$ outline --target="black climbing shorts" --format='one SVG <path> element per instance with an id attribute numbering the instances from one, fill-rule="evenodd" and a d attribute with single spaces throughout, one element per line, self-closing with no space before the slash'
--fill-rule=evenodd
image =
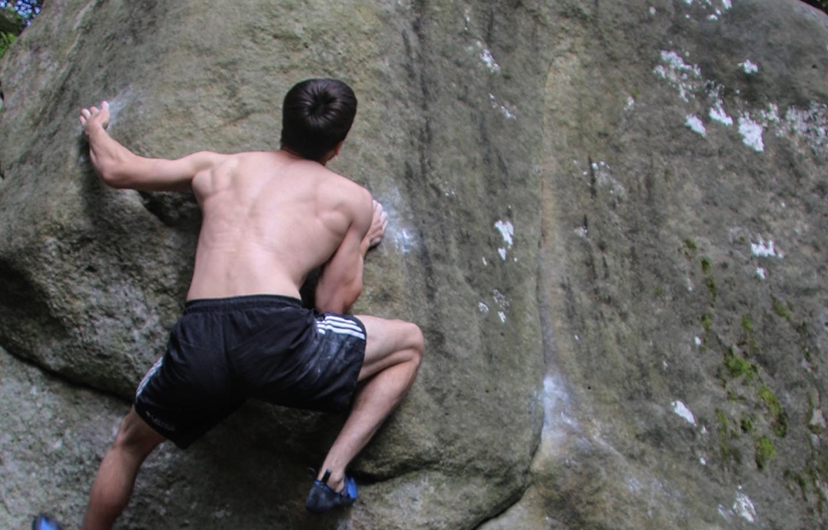
<path id="1" fill-rule="evenodd" d="M 365 355 L 366 334 L 364 326 L 356 317 L 304 309 L 298 299 L 275 295 L 254 295 L 219 299 L 194 300 L 187 302 L 184 314 L 172 330 L 166 352 L 147 373 L 136 391 L 135 410 L 150 426 L 182 448 L 187 447 L 239 407 L 250 397 L 283 406 L 329 412 L 342 411 L 350 406 Z"/>

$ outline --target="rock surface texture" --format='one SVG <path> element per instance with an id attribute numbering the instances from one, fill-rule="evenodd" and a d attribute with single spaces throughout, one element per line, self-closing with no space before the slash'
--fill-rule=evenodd
<path id="1" fill-rule="evenodd" d="M 794 0 L 520 1 L 239 1 L 203 4 L 193 1 L 68 0 L 51 2 L 0 63 L 3 100 L 0 118 L 0 528 L 25 528 L 34 512 L 52 511 L 71 528 L 78 528 L 90 483 L 138 381 L 160 353 L 184 302 L 199 225 L 199 211 L 190 195 L 112 191 L 96 181 L 76 117 L 80 108 L 107 99 L 113 108 L 112 135 L 139 154 L 170 158 L 198 150 L 232 151 L 276 148 L 282 96 L 297 80 L 321 76 L 339 77 L 353 86 L 361 103 L 351 138 L 331 168 L 365 185 L 390 212 L 389 233 L 366 267 L 366 288 L 354 312 L 415 320 L 424 330 L 428 346 L 419 379 L 405 402 L 352 467 L 362 486 L 361 499 L 350 511 L 314 519 L 304 513 L 305 467 L 318 465 L 343 419 L 250 403 L 185 453 L 165 444 L 147 463 L 119 528 L 432 529 L 796 529 L 828 526 L 828 443 L 822 398 L 828 399 L 828 16 Z"/>

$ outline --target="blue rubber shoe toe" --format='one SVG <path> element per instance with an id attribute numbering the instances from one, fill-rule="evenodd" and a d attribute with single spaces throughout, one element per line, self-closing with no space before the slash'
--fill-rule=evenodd
<path id="1" fill-rule="evenodd" d="M 44 514 L 36 516 L 33 521 L 32 526 L 32 530 L 64 530 L 62 526 L 52 517 Z"/>
<path id="2" fill-rule="evenodd" d="M 327 469 L 321 480 L 315 480 L 307 498 L 306 505 L 306 509 L 312 513 L 319 514 L 327 512 L 334 509 L 346 507 L 352 505 L 356 500 L 358 496 L 358 491 L 356 483 L 354 479 L 346 475 L 344 479 L 345 486 L 342 492 L 338 493 L 334 491 L 327 485 L 327 481 L 330 476 L 330 470 Z"/>

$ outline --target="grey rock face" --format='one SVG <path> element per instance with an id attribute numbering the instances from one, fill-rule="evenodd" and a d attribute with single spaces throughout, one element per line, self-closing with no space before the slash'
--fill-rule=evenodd
<path id="1" fill-rule="evenodd" d="M 390 233 L 367 265 L 365 292 L 354 312 L 413 320 L 427 335 L 426 359 L 412 393 L 355 464 L 363 498 L 350 512 L 313 520 L 301 510 L 308 483 L 302 468 L 319 463 L 343 419 L 251 403 L 186 453 L 163 447 L 147 464 L 120 527 L 392 528 L 813 528 L 824 526 L 828 487 L 823 398 L 828 311 L 825 281 L 828 233 L 828 82 L 828 17 L 792 0 L 637 2 L 268 2 L 249 0 L 203 6 L 196 2 L 109 2 L 68 0 L 49 4 L 0 64 L 4 101 L 0 122 L 0 360 L 3 377 L 1 526 L 23 528 L 34 511 L 51 510 L 77 528 L 92 476 L 137 383 L 159 354 L 184 301 L 200 218 L 191 196 L 109 190 L 91 173 L 76 117 L 80 108 L 107 98 L 114 111 L 111 134 L 140 154 L 172 158 L 200 149 L 228 151 L 277 147 L 281 97 L 296 81 L 316 75 L 343 78 L 361 99 L 357 122 L 334 169 L 368 186 L 390 212 Z"/>

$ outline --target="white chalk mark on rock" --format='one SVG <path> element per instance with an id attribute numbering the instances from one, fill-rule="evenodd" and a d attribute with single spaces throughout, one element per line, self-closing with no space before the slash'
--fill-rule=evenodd
<path id="1" fill-rule="evenodd" d="M 386 240 L 392 242 L 397 251 L 406 254 L 417 248 L 419 244 L 416 234 L 406 227 L 404 222 L 399 213 L 400 206 L 403 204 L 403 199 L 398 189 L 394 188 L 391 193 L 391 197 L 383 197 L 378 199 L 382 204 L 388 216 L 388 225 L 385 235 Z"/>
<path id="2" fill-rule="evenodd" d="M 510 303 L 504 294 L 499 291 L 500 290 L 495 289 L 492 294 L 495 302 L 500 309 L 500 311 L 498 311 L 498 315 L 502 323 L 506 323 L 506 311 L 509 307 Z"/>
<path id="3" fill-rule="evenodd" d="M 696 425 L 696 421 L 694 416 L 690 410 L 686 406 L 683 402 L 679 401 L 672 401 L 673 412 L 692 425 Z"/>
<path id="4" fill-rule="evenodd" d="M 481 61 L 491 73 L 496 74 L 501 73 L 501 68 L 494 58 L 491 51 L 484 45 L 484 43 L 478 40 L 474 43 L 479 53 L 479 58 Z"/>
<path id="5" fill-rule="evenodd" d="M 511 222 L 499 220 L 494 224 L 494 228 L 500 232 L 501 236 L 506 244 L 506 247 L 502 247 L 498 248 L 498 254 L 500 255 L 501 259 L 505 261 L 507 256 L 507 249 L 512 248 L 513 244 L 514 228 Z"/>
<path id="6" fill-rule="evenodd" d="M 739 63 L 739 65 L 745 73 L 749 75 L 755 73 L 759 71 L 758 65 L 749 60 Z"/>
<path id="7" fill-rule="evenodd" d="M 735 513 L 750 523 L 753 524 L 756 518 L 756 510 L 751 500 L 745 494 L 738 490 L 735 495 L 735 500 L 732 508 Z"/>
<path id="8" fill-rule="evenodd" d="M 490 98 L 491 104 L 493 109 L 499 110 L 504 117 L 508 119 L 514 120 L 516 119 L 516 115 L 504 105 L 498 103 L 495 96 L 492 94 L 490 94 Z"/>
<path id="9" fill-rule="evenodd" d="M 511 222 L 499 220 L 493 225 L 501 234 L 501 235 L 508 246 L 511 247 L 513 244 L 514 228 Z"/>
<path id="10" fill-rule="evenodd" d="M 695 65 L 685 63 L 683 58 L 676 51 L 667 51 L 663 50 L 659 53 L 663 64 L 658 66 L 654 69 L 654 73 L 678 89 L 681 99 L 688 102 L 695 89 L 696 80 L 701 79 L 701 71 L 699 67 Z"/>
<path id="11" fill-rule="evenodd" d="M 696 116 L 691 114 L 686 116 L 685 121 L 685 125 L 693 131 L 702 136 L 702 137 L 706 137 L 706 130 L 700 118 Z"/>
<path id="12" fill-rule="evenodd" d="M 708 114 L 711 119 L 720 123 L 727 126 L 732 126 L 734 122 L 732 118 L 725 111 L 723 106 L 723 102 L 721 98 L 717 98 L 714 106 L 710 109 Z"/>
<path id="13" fill-rule="evenodd" d="M 741 113 L 738 119 L 739 123 L 739 132 L 743 139 L 743 143 L 758 152 L 764 152 L 763 135 L 764 129 L 762 125 L 756 122 L 750 118 L 749 114 L 745 113 Z"/>
<path id="14" fill-rule="evenodd" d="M 393 235 L 395 246 L 399 251 L 405 254 L 409 253 L 412 248 L 414 244 L 414 238 L 409 234 L 407 230 L 403 229 L 402 230 L 396 231 Z"/>
<path id="15" fill-rule="evenodd" d="M 782 257 L 781 253 L 777 253 L 776 249 L 775 249 L 773 240 L 768 240 L 767 242 L 762 238 L 760 236 L 758 243 L 751 243 L 751 250 L 754 256 L 761 257 Z"/>

